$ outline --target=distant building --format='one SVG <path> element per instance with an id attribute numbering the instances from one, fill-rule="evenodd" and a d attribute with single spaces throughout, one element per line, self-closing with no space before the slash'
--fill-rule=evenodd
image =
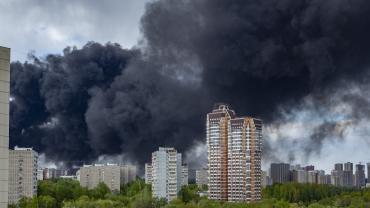
<path id="1" fill-rule="evenodd" d="M 258 201 L 261 199 L 261 167 L 262 145 L 262 121 L 258 119 L 249 117 L 237 117 L 234 111 L 226 104 L 219 103 L 215 105 L 213 111 L 207 114 L 207 119 L 206 126 L 208 162 L 209 173 L 208 196 L 211 199 L 216 200 L 237 202 L 238 201 L 243 201 L 247 202 Z"/>
<path id="2" fill-rule="evenodd" d="M 343 171 L 343 164 L 341 163 L 337 163 L 333 166 L 335 167 L 334 170 L 339 171 Z"/>
<path id="3" fill-rule="evenodd" d="M 31 148 L 21 148 L 15 147 L 14 150 L 9 150 L 9 194 L 8 196 L 9 204 L 14 204 L 18 202 L 22 197 L 32 197 L 37 195 L 37 183 L 38 161 L 38 153 Z"/>
<path id="4" fill-rule="evenodd" d="M 270 175 L 273 183 L 285 183 L 290 181 L 290 165 L 285 163 L 272 163 L 270 167 Z"/>
<path id="5" fill-rule="evenodd" d="M 291 172 L 292 176 L 292 180 L 293 182 L 302 183 L 307 183 L 308 181 L 308 172 L 303 168 L 298 167 L 300 166 L 295 166 Z"/>
<path id="6" fill-rule="evenodd" d="M 367 164 L 367 185 L 368 183 L 370 187 L 370 162 L 368 163 Z"/>
<path id="7" fill-rule="evenodd" d="M 8 190 L 9 164 L 9 105 L 10 83 L 10 49 L 0 46 L 0 136 L 0 169 L 1 167 L 0 174 L 0 208 L 8 208 Z"/>
<path id="8" fill-rule="evenodd" d="M 120 183 L 122 184 L 126 184 L 135 180 L 136 180 L 137 171 L 136 166 L 132 165 L 121 165 L 120 168 Z"/>
<path id="9" fill-rule="evenodd" d="M 353 163 L 349 162 L 348 162 L 344 164 L 343 177 L 343 186 L 347 187 L 351 187 L 354 186 L 354 182 L 353 167 Z"/>
<path id="10" fill-rule="evenodd" d="M 262 177 L 261 181 L 261 185 L 264 189 L 267 185 L 268 186 L 272 185 L 272 181 L 270 177 L 267 173 L 266 171 L 262 171 L 262 175 L 261 179 Z"/>
<path id="11" fill-rule="evenodd" d="M 365 185 L 365 165 L 359 164 L 356 165 L 355 178 L 355 185 L 358 189 L 359 188 L 365 187 L 366 183 Z"/>
<path id="12" fill-rule="evenodd" d="M 97 164 L 93 165 L 85 165 L 81 167 L 79 171 L 80 185 L 89 189 L 93 189 L 94 188 L 100 183 L 104 183 L 108 186 L 111 191 L 119 191 L 120 189 L 120 166 L 116 164 Z"/>
<path id="13" fill-rule="evenodd" d="M 314 170 L 310 170 L 309 172 L 308 170 L 308 183 L 313 184 L 317 184 L 317 178 L 318 172 Z"/>
<path id="14" fill-rule="evenodd" d="M 188 180 L 189 176 L 188 178 L 189 173 L 188 166 L 186 165 L 182 165 L 182 186 L 187 185 L 188 185 L 188 181 L 189 179 Z"/>
<path id="15" fill-rule="evenodd" d="M 62 177 L 60 176 L 64 176 L 68 175 L 68 170 L 63 169 L 51 168 L 44 168 L 43 171 L 43 178 L 44 180 L 51 179 L 56 179 Z"/>
<path id="16" fill-rule="evenodd" d="M 65 179 L 78 180 L 77 175 L 63 175 L 65 176 L 60 176 L 61 179 Z"/>
<path id="17" fill-rule="evenodd" d="M 318 184 L 327 185 L 331 184 L 331 177 L 330 175 L 326 175 L 325 172 L 326 171 L 321 170 L 323 171 L 319 171 L 318 174 Z"/>
<path id="18" fill-rule="evenodd" d="M 176 198 L 179 191 L 181 187 L 183 177 L 182 176 L 182 158 L 181 154 L 177 152 L 175 148 L 169 148 L 159 147 L 158 151 L 152 153 L 152 191 L 153 197 L 158 198 L 165 198 L 168 202 Z"/>
<path id="19" fill-rule="evenodd" d="M 37 180 L 44 180 L 43 177 L 43 169 L 42 168 L 38 168 L 37 173 Z"/>
<path id="20" fill-rule="evenodd" d="M 200 170 L 196 170 L 196 184 L 199 186 L 207 185 L 208 183 L 208 169 L 198 169 Z"/>
<path id="21" fill-rule="evenodd" d="M 307 171 L 314 171 L 315 169 L 316 168 L 312 165 L 309 165 L 304 168 L 305 170 L 305 171 L 309 172 Z"/>
<path id="22" fill-rule="evenodd" d="M 150 163 L 145 163 L 145 183 L 148 184 L 152 184 L 152 164 Z"/>
<path id="23" fill-rule="evenodd" d="M 331 175 L 331 184 L 334 186 L 343 186 L 343 171 L 337 170 L 332 170 Z"/>

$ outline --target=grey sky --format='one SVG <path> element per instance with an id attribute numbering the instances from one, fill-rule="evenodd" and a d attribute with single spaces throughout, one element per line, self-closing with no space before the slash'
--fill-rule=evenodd
<path id="1" fill-rule="evenodd" d="M 68 46 L 75 46 L 79 47 L 91 40 L 103 43 L 110 41 L 119 43 L 124 47 L 131 47 L 136 44 L 140 38 L 139 25 L 140 18 L 144 11 L 145 5 L 149 0 L 108 0 L 104 1 L 100 0 L 49 0 L 1 0 L 0 5 L 1 10 L 0 17 L 0 45 L 12 48 L 12 60 L 25 60 L 29 51 L 34 51 L 38 57 L 50 53 L 61 53 L 62 49 Z"/>

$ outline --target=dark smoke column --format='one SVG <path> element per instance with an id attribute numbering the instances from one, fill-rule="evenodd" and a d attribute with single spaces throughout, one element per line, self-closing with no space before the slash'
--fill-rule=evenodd
<path id="1" fill-rule="evenodd" d="M 251 117 L 236 117 L 234 111 L 230 109 L 228 105 L 224 104 L 216 104 L 213 111 L 207 115 L 207 141 L 208 157 L 209 179 L 209 199 L 234 202 L 252 202 L 261 200 L 261 167 L 262 145 L 262 121 Z"/>

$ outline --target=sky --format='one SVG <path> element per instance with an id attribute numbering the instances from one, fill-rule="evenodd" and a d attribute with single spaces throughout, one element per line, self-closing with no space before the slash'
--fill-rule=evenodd
<path id="1" fill-rule="evenodd" d="M 140 40 L 139 23 L 140 18 L 144 11 L 145 3 L 150 0 L 111 0 L 107 1 L 93 0 L 78 0 L 74 1 L 64 0 L 52 0 L 48 1 L 38 0 L 2 0 L 0 3 L 0 8 L 3 8 L 0 17 L 1 32 L 0 35 L 0 45 L 12 48 L 12 61 L 18 60 L 23 61 L 27 60 L 28 53 L 33 52 L 38 56 L 42 56 L 50 53 L 61 54 L 62 50 L 67 46 L 75 46 L 80 47 L 92 40 L 103 43 L 109 42 L 115 42 L 126 48 L 130 48 L 135 45 Z"/>
<path id="2" fill-rule="evenodd" d="M 216 102 L 228 102 L 239 116 L 255 116 L 264 120 L 264 153 L 263 168 L 268 169 L 270 162 L 288 162 L 292 164 L 312 165 L 330 172 L 336 162 L 369 163 L 370 139 L 370 39 L 370 2 L 363 0 L 353 3 L 343 0 L 320 1 L 316 0 L 266 0 L 262 1 L 244 0 L 227 1 L 221 0 L 106 0 L 72 0 L 2 0 L 0 18 L 0 45 L 12 48 L 11 117 L 11 146 L 32 146 L 41 153 L 45 164 L 76 165 L 86 163 L 122 160 L 141 165 L 149 160 L 151 152 L 159 146 L 173 146 L 183 153 L 187 163 L 196 169 L 206 165 L 205 116 Z"/>

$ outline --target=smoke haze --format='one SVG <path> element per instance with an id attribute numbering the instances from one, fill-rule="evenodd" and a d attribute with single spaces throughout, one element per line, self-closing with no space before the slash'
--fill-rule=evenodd
<path id="1" fill-rule="evenodd" d="M 198 157 L 204 157 L 205 124 L 206 113 L 210 111 L 214 102 L 228 102 L 239 115 L 249 115 L 262 118 L 265 124 L 264 135 L 265 142 L 264 162 L 283 161 L 307 163 L 316 162 L 322 157 L 347 145 L 348 152 L 356 144 L 362 144 L 363 152 L 369 151 L 370 147 L 366 126 L 369 122 L 370 110 L 369 82 L 370 50 L 370 2 L 363 0 L 352 2 L 344 0 L 319 1 L 273 0 L 256 1 L 248 0 L 177 0 L 159 0 L 147 4 L 141 23 L 142 40 L 134 49 L 124 49 L 117 44 L 110 43 L 103 45 L 92 41 L 80 49 L 67 47 L 62 55 L 49 55 L 44 58 L 33 57 L 29 63 L 11 63 L 11 146 L 32 146 L 51 160 L 69 165 L 97 160 L 99 156 L 124 154 L 127 158 L 140 164 L 149 160 L 151 152 L 159 146 L 175 146 L 179 151 L 188 153 L 186 157 L 190 165 L 200 166 Z M 355 157 L 370 160 L 363 155 Z"/>

